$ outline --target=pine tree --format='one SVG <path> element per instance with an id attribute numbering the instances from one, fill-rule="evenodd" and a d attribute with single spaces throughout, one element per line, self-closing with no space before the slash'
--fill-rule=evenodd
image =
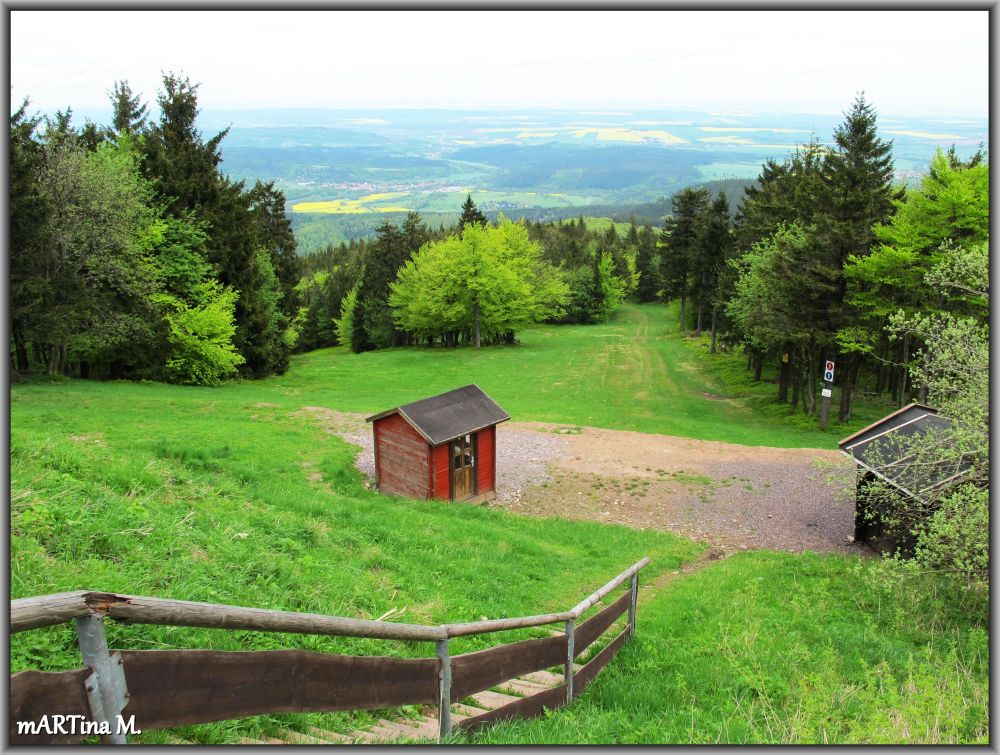
<path id="1" fill-rule="evenodd" d="M 480 211 L 471 198 L 471 193 L 469 193 L 462 207 L 462 213 L 459 222 L 459 235 L 464 230 L 467 225 L 474 223 L 484 226 L 488 224 L 488 220 L 484 214 Z"/>
<path id="2" fill-rule="evenodd" d="M 636 292 L 639 301 L 645 303 L 657 300 L 660 288 L 659 259 L 656 234 L 652 226 L 644 226 L 638 237 L 637 246 L 638 250 L 636 263 L 639 274 L 639 280 Z"/>
<path id="3" fill-rule="evenodd" d="M 44 165 L 43 149 L 37 138 L 36 131 L 41 122 L 41 116 L 28 116 L 29 100 L 25 99 L 20 107 L 10 117 L 10 170 L 9 199 L 10 241 L 10 276 L 9 280 L 11 333 L 15 351 L 16 369 L 23 372 L 29 370 L 28 342 L 33 338 L 35 323 L 44 310 L 44 251 L 49 245 L 46 236 L 51 209 L 46 200 L 43 187 L 39 179 Z"/>
<path id="4" fill-rule="evenodd" d="M 400 269 L 413 255 L 404 235 L 391 221 L 386 220 L 377 228 L 375 241 L 368 245 L 365 255 L 363 271 L 360 277 L 356 305 L 353 318 L 352 350 L 358 352 L 398 345 L 405 341 L 405 335 L 395 327 L 389 302 L 390 284 L 394 282 Z M 419 235 L 418 230 L 423 222 L 411 220 L 408 233 L 412 236 Z"/>
<path id="5" fill-rule="evenodd" d="M 661 274 L 667 300 L 678 299 L 680 303 L 679 320 L 679 329 L 684 330 L 687 326 L 686 302 L 691 289 L 691 275 L 695 257 L 698 253 L 698 235 L 708 203 L 709 195 L 705 189 L 686 188 L 674 195 L 672 202 L 673 214 L 667 220 L 661 233 L 662 258 Z"/>
<path id="6" fill-rule="evenodd" d="M 291 317 L 295 314 L 298 304 L 294 289 L 301 276 L 301 262 L 296 252 L 297 244 L 291 228 L 291 222 L 285 210 L 285 198 L 282 192 L 274 188 L 273 182 L 264 183 L 257 181 L 249 193 L 250 207 L 257 235 L 257 244 L 268 251 L 282 291 L 282 309 L 286 316 Z"/>
<path id="7" fill-rule="evenodd" d="M 120 135 L 127 134 L 133 136 L 140 133 L 146 128 L 147 110 L 147 105 L 141 102 L 140 94 L 133 94 L 126 80 L 116 81 L 113 89 L 108 93 L 111 100 L 113 109 L 112 126 L 114 133 Z"/>
<path id="8" fill-rule="evenodd" d="M 878 137 L 875 111 L 861 93 L 855 100 L 844 121 L 833 133 L 837 149 L 828 155 L 824 162 L 824 177 L 827 184 L 824 192 L 825 210 L 818 218 L 817 239 L 820 246 L 826 248 L 825 262 L 839 272 L 837 286 L 829 302 L 831 325 L 835 331 L 853 325 L 858 314 L 847 299 L 847 279 L 842 272 L 851 256 L 863 257 L 869 254 L 876 242 L 872 227 L 886 222 L 894 212 L 893 201 L 902 198 L 902 191 L 893 186 L 893 168 L 892 141 L 883 141 Z M 859 350 L 843 350 L 836 367 L 841 385 L 840 422 L 850 420 L 853 387 L 861 357 Z M 828 353 L 833 356 L 836 346 L 831 342 Z"/>
<path id="9" fill-rule="evenodd" d="M 721 190 L 706 212 L 705 220 L 699 232 L 698 251 L 692 261 L 693 292 L 697 302 L 697 316 L 696 335 L 701 336 L 705 305 L 709 305 L 711 312 L 712 349 L 714 354 L 718 304 L 716 294 L 720 273 L 730 252 L 732 244 L 732 232 L 728 201 L 725 193 Z"/>

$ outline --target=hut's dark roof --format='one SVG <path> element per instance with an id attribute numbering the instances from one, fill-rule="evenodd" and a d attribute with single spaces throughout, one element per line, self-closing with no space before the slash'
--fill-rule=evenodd
<path id="1" fill-rule="evenodd" d="M 474 432 L 510 419 L 507 413 L 474 383 L 466 386 L 435 396 L 400 406 L 368 417 L 366 421 L 373 421 L 397 412 L 405 419 L 432 445 L 436 446 L 466 434 Z"/>
<path id="2" fill-rule="evenodd" d="M 918 404 L 910 404 L 839 442 L 841 452 L 853 458 L 857 464 L 913 497 L 921 498 L 922 494 L 948 479 L 965 472 L 969 466 L 958 459 L 951 460 L 947 454 L 929 463 L 925 451 L 918 459 L 911 442 L 920 436 L 947 430 L 952 424 L 950 419 L 939 416 L 933 408 Z"/>

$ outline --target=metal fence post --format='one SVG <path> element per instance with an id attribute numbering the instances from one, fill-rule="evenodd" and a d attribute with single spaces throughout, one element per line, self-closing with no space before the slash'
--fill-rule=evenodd
<path id="1" fill-rule="evenodd" d="M 449 639 L 436 640 L 436 653 L 439 660 L 439 688 L 440 692 L 439 699 L 439 742 L 451 733 L 451 667 L 449 651 Z"/>
<path id="2" fill-rule="evenodd" d="M 121 713 L 128 703 L 128 695 L 120 653 L 109 654 L 102 618 L 97 616 L 86 616 L 75 619 L 79 643 L 84 662 L 94 673 L 88 680 L 88 693 L 97 693 L 92 697 L 98 705 L 92 705 L 92 715 L 107 723 L 112 733 L 100 736 L 103 744 L 126 744 L 126 737 L 124 732 L 117 730 Z M 91 686 L 96 684 L 96 690 Z"/>
<path id="3" fill-rule="evenodd" d="M 569 704 L 573 698 L 573 679 L 574 669 L 573 667 L 575 655 L 574 644 L 574 619 L 566 620 L 565 627 L 565 634 L 567 641 L 567 653 L 565 667 L 566 703 Z"/>
<path id="4" fill-rule="evenodd" d="M 629 638 L 635 633 L 635 626 L 637 602 L 638 578 L 638 571 L 631 576 L 630 587 L 631 594 L 628 618 L 628 624 Z"/>

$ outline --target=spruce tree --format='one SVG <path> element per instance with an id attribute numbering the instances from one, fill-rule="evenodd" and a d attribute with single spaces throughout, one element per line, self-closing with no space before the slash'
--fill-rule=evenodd
<path id="1" fill-rule="evenodd" d="M 356 307 L 353 320 L 352 351 L 359 352 L 402 344 L 406 335 L 395 327 L 389 302 L 390 284 L 395 281 L 399 270 L 413 255 L 404 235 L 391 221 L 386 220 L 378 227 L 376 240 L 367 246 L 363 270 L 359 282 Z M 416 223 L 411 220 L 408 233 L 414 237 L 419 235 L 418 228 L 423 225 L 418 218 Z"/>
<path id="2" fill-rule="evenodd" d="M 116 81 L 113 89 L 108 93 L 113 106 L 112 127 L 115 134 L 121 135 L 126 134 L 133 136 L 142 132 L 146 128 L 147 107 L 138 94 L 133 94 L 126 80 Z"/>
<path id="3" fill-rule="evenodd" d="M 471 193 L 469 193 L 462 207 L 462 213 L 459 222 L 459 235 L 463 231 L 466 226 L 471 223 L 476 223 L 483 226 L 488 225 L 488 220 L 484 214 L 480 211 L 471 198 Z"/>
<path id="4" fill-rule="evenodd" d="M 701 335 L 706 304 L 711 312 L 712 344 L 713 350 L 716 330 L 718 302 L 716 296 L 720 272 L 725 264 L 732 245 L 732 231 L 728 200 L 724 191 L 720 191 L 706 212 L 704 223 L 700 229 L 698 241 L 698 253 L 692 257 L 692 269 L 693 291 L 697 304 L 696 336 Z"/>
<path id="5" fill-rule="evenodd" d="M 886 222 L 894 212 L 893 201 L 902 198 L 902 191 L 893 186 L 893 170 L 892 141 L 884 141 L 878 137 L 876 112 L 861 93 L 855 100 L 844 121 L 834 132 L 836 150 L 827 155 L 824 165 L 824 175 L 827 185 L 823 195 L 826 201 L 825 212 L 818 217 L 817 242 L 826 252 L 824 262 L 839 272 L 838 281 L 829 303 L 831 326 L 835 331 L 849 326 L 857 321 L 857 313 L 847 299 L 847 280 L 842 271 L 851 256 L 864 257 L 870 253 L 875 242 L 873 227 Z M 837 366 L 838 379 L 841 384 L 840 422 L 850 420 L 853 385 L 861 358 L 858 350 L 842 350 Z M 836 351 L 836 344 L 831 342 L 827 354 L 832 358 Z"/>
<path id="6" fill-rule="evenodd" d="M 686 188 L 674 195 L 672 202 L 673 214 L 667 220 L 661 233 L 662 256 L 661 273 L 667 300 L 678 299 L 680 303 L 679 320 L 679 329 L 684 330 L 687 326 L 686 304 L 691 286 L 691 275 L 695 257 L 699 252 L 698 237 L 708 203 L 709 195 L 706 189 Z"/>
<path id="7" fill-rule="evenodd" d="M 637 248 L 638 248 L 636 263 L 639 274 L 639 280 L 636 292 L 639 301 L 644 303 L 656 301 L 660 288 L 659 259 L 656 234 L 652 226 L 644 226 L 638 236 Z"/>

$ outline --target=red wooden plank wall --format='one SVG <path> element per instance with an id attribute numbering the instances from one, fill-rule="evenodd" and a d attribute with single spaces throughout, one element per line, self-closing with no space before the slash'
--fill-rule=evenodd
<path id="1" fill-rule="evenodd" d="M 478 494 L 484 494 L 494 489 L 495 485 L 495 437 L 496 427 L 492 426 L 478 432 L 478 469 L 477 473 L 478 481 Z"/>
<path id="2" fill-rule="evenodd" d="M 434 482 L 433 497 L 442 500 L 450 500 L 450 481 L 449 448 L 450 444 L 446 443 L 432 449 L 432 473 Z"/>
<path id="3" fill-rule="evenodd" d="M 428 478 L 429 448 L 427 442 L 397 413 L 375 421 L 374 426 L 375 440 L 378 463 L 379 486 L 381 490 L 414 498 L 426 498 L 428 493 Z"/>

